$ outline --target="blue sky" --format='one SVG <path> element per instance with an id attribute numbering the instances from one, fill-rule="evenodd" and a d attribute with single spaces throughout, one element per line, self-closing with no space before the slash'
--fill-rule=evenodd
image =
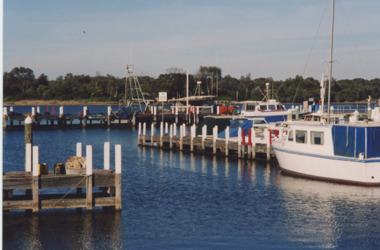
<path id="1" fill-rule="evenodd" d="M 327 74 L 327 62 L 329 55 L 329 45 L 331 0 L 256 0 L 163 0 L 159 1 L 135 0 L 75 0 L 58 1 L 54 0 L 4 0 L 4 71 L 9 71 L 15 67 L 22 66 L 31 68 L 37 77 L 44 72 L 50 80 L 68 73 L 79 74 L 125 76 L 126 64 L 133 62 L 137 74 L 155 77 L 173 67 L 188 70 L 190 74 L 196 73 L 200 66 L 221 66 L 223 76 L 228 75 L 239 78 L 251 74 L 251 78 L 272 77 L 276 80 L 282 80 L 299 75 L 319 79 L 322 73 Z M 376 0 L 359 1 L 355 0 L 336 0 L 336 15 L 334 45 L 334 61 L 333 76 L 338 79 L 352 79 L 358 77 L 370 79 L 379 78 L 380 38 L 380 1 Z"/>

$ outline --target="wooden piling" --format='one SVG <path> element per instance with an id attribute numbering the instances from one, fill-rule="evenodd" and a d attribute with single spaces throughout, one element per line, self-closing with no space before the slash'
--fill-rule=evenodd
<path id="1" fill-rule="evenodd" d="M 218 131 L 218 126 L 214 126 L 213 131 L 213 154 L 215 155 L 217 151 L 216 148 L 216 142 Z"/>
<path id="2" fill-rule="evenodd" d="M 183 126 L 185 126 L 185 124 L 182 124 L 180 127 L 180 151 L 184 150 L 183 149 L 183 133 L 184 129 L 183 131 Z"/>
<path id="3" fill-rule="evenodd" d="M 7 125 L 8 115 L 7 107 L 4 107 L 3 110 L 3 129 L 6 129 Z"/>
<path id="4" fill-rule="evenodd" d="M 111 118 L 112 108 L 113 107 L 109 106 L 107 108 L 107 127 L 111 127 Z"/>
<path id="5" fill-rule="evenodd" d="M 154 144 L 154 131 L 155 127 L 153 122 L 151 125 L 151 142 L 150 140 L 152 147 Z"/>
<path id="6" fill-rule="evenodd" d="M 118 144 L 116 145 L 115 146 L 115 209 L 118 211 L 120 211 L 122 207 L 122 198 L 121 191 L 122 193 L 121 182 L 121 175 L 122 161 L 122 157 L 121 146 L 122 145 Z"/>
<path id="7" fill-rule="evenodd" d="M 38 167 L 39 157 L 38 146 L 33 146 L 33 166 L 32 177 L 33 181 L 32 182 L 32 190 L 33 196 L 32 205 L 32 209 L 33 213 L 37 213 L 39 210 L 39 186 Z"/>
<path id="8" fill-rule="evenodd" d="M 238 130 L 238 158 L 241 158 L 241 127 L 239 127 Z"/>
<path id="9" fill-rule="evenodd" d="M 25 154 L 29 150 L 27 144 L 33 145 L 33 137 L 32 122 L 32 118 L 29 116 L 28 115 L 24 122 L 25 134 Z M 25 168 L 27 172 L 28 167 L 27 166 L 31 160 L 32 155 L 25 155 Z"/>
<path id="10" fill-rule="evenodd" d="M 139 145 L 143 144 L 141 142 L 141 122 L 139 122 L 138 127 L 138 145 Z"/>
<path id="11" fill-rule="evenodd" d="M 142 143 L 144 147 L 146 140 L 146 122 L 144 122 L 143 125 L 143 134 L 142 139 L 143 137 L 143 142 Z"/>
<path id="12" fill-rule="evenodd" d="M 254 128 L 251 128 L 251 132 L 252 148 L 252 159 L 255 159 L 256 157 L 256 132 Z"/>
<path id="13" fill-rule="evenodd" d="M 104 169 L 106 170 L 110 170 L 110 142 L 104 142 Z"/>
<path id="14" fill-rule="evenodd" d="M 227 126 L 225 132 L 225 156 L 228 157 L 229 153 L 229 142 L 230 130 L 229 126 Z"/>
<path id="15" fill-rule="evenodd" d="M 93 192 L 92 187 L 93 189 L 92 170 L 92 146 L 90 145 L 86 145 L 86 210 L 91 211 L 92 211 L 93 205 Z"/>
<path id="16" fill-rule="evenodd" d="M 169 144 L 169 148 L 172 149 L 173 145 L 173 126 L 171 123 L 170 127 L 170 131 L 169 135 L 170 137 Z"/>
<path id="17" fill-rule="evenodd" d="M 160 146 L 162 149 L 163 145 L 163 122 L 161 122 L 160 125 Z"/>

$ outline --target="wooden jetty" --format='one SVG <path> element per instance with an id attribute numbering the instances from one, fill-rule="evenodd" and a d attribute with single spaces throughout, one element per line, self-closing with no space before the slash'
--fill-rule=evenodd
<path id="1" fill-rule="evenodd" d="M 109 159 L 109 154 L 110 150 L 109 142 L 106 141 L 104 149 L 104 169 L 92 169 L 92 145 L 86 145 L 86 168 L 80 173 L 64 173 L 64 169 L 43 172 L 38 160 L 38 146 L 26 145 L 26 155 L 25 172 L 7 172 L 3 173 L 3 211 L 16 210 L 32 210 L 35 214 L 41 209 L 72 208 L 84 208 L 89 212 L 95 207 L 113 207 L 117 210 L 121 210 L 121 145 L 115 145 L 115 171 L 110 170 Z M 77 156 L 81 156 L 82 144 L 77 142 Z M 51 193 L 63 188 L 70 189 L 68 193 Z M 41 190 L 50 190 L 48 193 L 41 192 Z M 26 190 L 16 192 L 21 194 L 16 194 L 15 190 Z M 92 191 L 96 187 L 99 191 Z M 77 192 L 73 193 L 74 189 Z"/>
<path id="2" fill-rule="evenodd" d="M 186 132 L 187 129 L 184 123 L 179 129 L 180 133 L 177 137 L 176 133 L 177 129 L 175 124 L 168 125 L 168 123 L 165 123 L 165 129 L 162 121 L 160 124 L 160 134 L 156 135 L 154 133 L 155 130 L 153 125 L 151 125 L 150 135 L 146 134 L 146 123 L 138 123 L 138 145 L 162 148 L 173 150 L 208 153 L 216 155 L 220 155 L 228 157 L 234 157 L 252 159 L 258 157 L 265 158 L 268 162 L 275 157 L 274 152 L 271 146 L 272 132 L 270 129 L 265 129 L 263 136 L 257 136 L 255 130 L 251 128 L 247 142 L 243 133 L 240 129 L 237 140 L 231 140 L 229 137 L 229 128 L 227 126 L 226 139 L 217 139 L 218 129 L 217 125 L 213 129 L 213 137 L 207 136 L 207 129 L 206 125 L 202 127 L 202 135 L 198 136 L 195 135 L 196 126 L 192 125 L 190 128 L 190 132 Z"/>

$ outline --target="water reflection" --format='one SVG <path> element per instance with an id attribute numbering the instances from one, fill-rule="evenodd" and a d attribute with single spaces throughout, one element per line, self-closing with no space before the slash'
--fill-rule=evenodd
<path id="1" fill-rule="evenodd" d="M 332 248 L 337 247 L 341 238 L 348 237 L 343 235 L 347 231 L 357 231 L 357 235 L 351 235 L 352 239 L 361 239 L 372 238 L 371 234 L 375 235 L 379 235 L 380 231 L 379 227 L 380 223 L 377 218 L 380 214 L 378 208 L 380 204 L 380 189 L 345 185 L 309 180 L 282 175 L 276 181 L 276 185 L 283 194 L 283 205 L 286 210 L 288 223 L 286 225 L 289 232 L 289 240 L 294 241 L 304 240 L 312 242 L 323 242 L 322 248 Z"/>
<path id="2" fill-rule="evenodd" d="M 65 210 L 65 212 L 58 211 L 37 215 L 14 213 L 4 216 L 3 225 L 3 248 L 6 249 L 98 249 L 123 249 L 123 245 L 121 237 L 121 213 L 102 211 L 95 211 L 92 213 L 78 213 Z"/>

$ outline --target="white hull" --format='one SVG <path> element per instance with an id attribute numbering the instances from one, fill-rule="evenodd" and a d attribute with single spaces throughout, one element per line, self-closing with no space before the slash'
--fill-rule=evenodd
<path id="1" fill-rule="evenodd" d="M 350 159 L 343 157 L 336 157 L 299 153 L 293 152 L 289 150 L 283 150 L 274 146 L 276 156 L 280 166 L 284 170 L 289 173 L 315 179 L 320 179 L 337 182 L 373 186 L 380 186 L 380 159 L 368 161 L 356 159 Z"/>

